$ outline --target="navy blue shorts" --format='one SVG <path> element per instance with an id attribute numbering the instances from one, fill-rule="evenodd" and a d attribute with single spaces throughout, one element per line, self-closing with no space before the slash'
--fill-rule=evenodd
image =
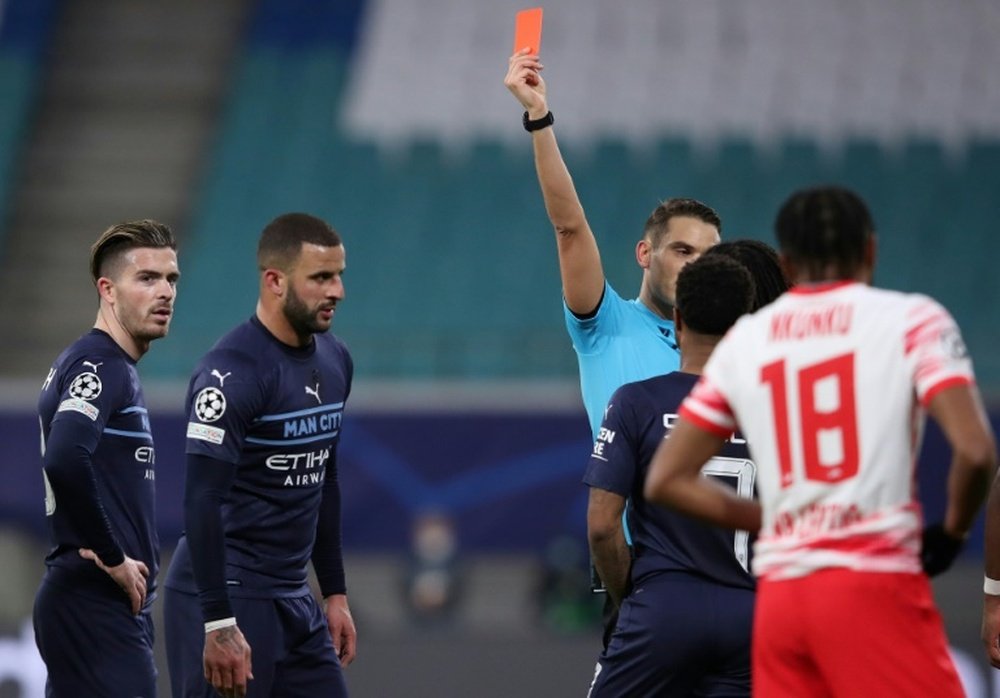
<path id="1" fill-rule="evenodd" d="M 755 593 L 751 590 L 714 584 L 702 578 L 682 573 L 664 573 L 649 578 L 636 587 L 622 603 L 617 624 L 607 648 L 600 655 L 590 693 L 590 698 L 632 696 L 691 696 L 721 698 L 749 697 L 751 692 L 751 636 Z"/>
<path id="2" fill-rule="evenodd" d="M 313 595 L 291 598 L 259 599 L 233 598 L 231 602 L 240 629 L 251 647 L 253 680 L 248 683 L 248 698 L 303 698 L 310 697 L 339 698 L 348 696 L 339 659 L 334 649 L 325 617 Z M 167 588 L 164 592 L 164 628 L 173 698 L 218 698 L 218 693 L 205 681 L 203 668 L 204 626 L 198 596 Z"/>
<path id="3" fill-rule="evenodd" d="M 123 591 L 121 600 L 99 598 L 79 594 L 44 579 L 35 597 L 33 616 L 35 641 L 47 668 L 46 697 L 54 698 L 155 698 L 157 673 L 153 654 L 154 628 L 148 605 L 139 615 L 133 615 Z"/>

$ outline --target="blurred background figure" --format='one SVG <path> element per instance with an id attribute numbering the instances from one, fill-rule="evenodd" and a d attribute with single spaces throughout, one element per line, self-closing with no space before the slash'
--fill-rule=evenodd
<path id="1" fill-rule="evenodd" d="M 428 512 L 420 515 L 414 522 L 412 533 L 412 545 L 405 586 L 405 601 L 415 623 L 421 626 L 446 626 L 451 619 L 460 596 L 459 551 L 458 538 L 452 522 L 444 513 Z"/>
<path id="2" fill-rule="evenodd" d="M 185 379 L 223 327 L 243 322 L 257 282 L 252 247 L 243 237 L 285 210 L 307 210 L 351 232 L 351 299 L 337 319 L 337 331 L 358 361 L 340 456 L 350 600 L 369 654 L 349 668 L 349 689 L 357 695 L 583 695 L 597 645 L 596 625 L 579 633 L 552 632 L 535 612 L 546 551 L 567 535 L 576 538 L 586 574 L 582 475 L 591 440 L 573 352 L 560 315 L 561 295 L 550 231 L 517 107 L 499 78 L 512 49 L 514 15 L 525 3 L 387 0 L 0 0 L 0 314 L 8 329 L 0 337 L 0 527 L 0 665 L 6 641 L 17 642 L 42 572 L 44 513 L 36 419 L 30 413 L 52 356 L 86 329 L 79 320 L 95 311 L 83 260 L 94 232 L 110 221 L 149 217 L 169 223 L 178 237 L 184 280 L 170 333 L 140 367 L 157 449 L 157 514 L 166 565 L 181 529 Z M 770 226 L 781 200 L 803 185 L 831 182 L 856 189 L 878 212 L 884 235 L 878 284 L 931 295 L 951 309 L 977 362 L 977 377 L 996 424 L 1000 395 L 1000 353 L 995 352 L 1000 171 L 1000 8 L 991 0 L 944 5 L 928 0 L 792 2 L 548 0 L 542 47 L 562 152 L 599 243 L 604 274 L 615 289 L 635 284 L 634 232 L 665 195 L 709 201 L 726 223 L 726 237 L 773 241 Z M 423 634 L 398 586 L 408 575 L 415 522 L 427 511 L 446 511 L 460 539 L 461 592 L 447 616 L 448 633 Z M 979 608 L 966 602 L 979 588 L 980 525 L 954 569 L 934 585 L 969 696 L 985 695 L 990 681 L 978 646 Z M 919 488 L 941 492 L 948 456 L 939 433 L 930 430 L 925 443 Z M 926 519 L 940 519 L 940 502 L 926 501 Z"/>

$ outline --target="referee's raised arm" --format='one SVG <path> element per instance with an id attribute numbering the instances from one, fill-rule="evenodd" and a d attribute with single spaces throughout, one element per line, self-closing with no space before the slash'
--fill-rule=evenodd
<path id="1" fill-rule="evenodd" d="M 554 120 L 547 104 L 545 83 L 540 73 L 543 67 L 538 57 L 524 49 L 511 56 L 505 84 L 525 109 L 523 124 L 532 135 L 536 170 L 547 212 L 556 232 L 558 254 L 563 292 L 567 307 L 576 315 L 585 316 L 594 312 L 600 303 L 604 289 L 605 279 L 597 243 L 586 217 L 569 172 L 560 152 L 552 125 Z"/>

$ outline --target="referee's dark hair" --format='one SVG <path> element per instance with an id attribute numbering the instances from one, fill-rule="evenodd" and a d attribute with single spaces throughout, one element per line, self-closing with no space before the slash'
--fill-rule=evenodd
<path id="1" fill-rule="evenodd" d="M 864 263 L 867 246 L 874 233 L 874 225 L 869 211 L 863 200 L 854 192 L 838 186 L 824 186 L 800 190 L 792 194 L 781 207 L 775 221 L 775 230 L 781 253 L 812 280 L 851 278 Z"/>
<path id="2" fill-rule="evenodd" d="M 304 213 L 286 213 L 275 218 L 263 229 L 258 246 L 257 258 L 259 269 L 263 271 L 269 268 L 275 268 L 287 271 L 298 258 L 303 244 L 312 244 L 325 247 L 335 247 L 342 244 L 341 237 L 330 225 L 320 218 Z"/>
<path id="3" fill-rule="evenodd" d="M 750 273 L 744 265 L 731 258 L 720 255 L 710 256 L 704 255 L 698 259 L 684 266 L 678 276 L 676 290 L 676 308 L 684 325 L 691 330 L 700 334 L 714 336 L 723 336 L 739 317 L 750 311 L 754 296 L 754 283 Z"/>
<path id="4" fill-rule="evenodd" d="M 695 218 L 704 223 L 714 226 L 721 235 L 722 229 L 722 221 L 716 211 L 707 205 L 695 199 L 683 198 L 671 198 L 663 201 L 655 208 L 648 218 L 644 226 L 643 237 L 648 238 L 654 247 L 658 247 L 671 219 L 682 216 Z"/>
<path id="5" fill-rule="evenodd" d="M 740 262 L 749 272 L 754 282 L 755 290 L 754 300 L 750 312 L 754 312 L 773 301 L 787 290 L 790 284 L 781 266 L 777 252 L 770 246 L 763 242 L 752 239 L 738 239 L 730 241 L 724 241 L 708 249 L 703 256 L 723 255 Z"/>

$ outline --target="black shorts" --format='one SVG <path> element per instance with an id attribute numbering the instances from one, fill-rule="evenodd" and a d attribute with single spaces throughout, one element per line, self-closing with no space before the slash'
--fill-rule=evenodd
<path id="1" fill-rule="evenodd" d="M 153 654 L 154 628 L 148 605 L 139 615 L 132 615 L 127 596 L 122 592 L 121 599 L 105 599 L 79 594 L 44 579 L 35 597 L 33 619 L 36 645 L 47 668 L 46 697 L 54 698 L 155 698 L 157 673 Z"/>
<path id="2" fill-rule="evenodd" d="M 663 573 L 644 580 L 623 601 L 616 626 L 607 647 L 599 657 L 590 694 L 591 698 L 630 696 L 691 696 L 721 698 L 749 697 L 751 690 L 751 637 L 755 593 L 751 590 L 719 585 L 698 577 L 682 573 Z"/>
<path id="3" fill-rule="evenodd" d="M 248 697 L 301 698 L 320 696 L 331 698 L 347 697 L 347 691 L 339 659 L 333 646 L 325 616 L 313 596 L 308 594 L 300 597 L 260 599 L 232 598 L 231 603 L 240 629 L 251 648 L 252 679 L 248 684 Z M 204 678 L 203 657 L 205 631 L 198 596 L 167 588 L 164 592 L 164 627 L 173 698 L 219 698 L 217 694 Z"/>

